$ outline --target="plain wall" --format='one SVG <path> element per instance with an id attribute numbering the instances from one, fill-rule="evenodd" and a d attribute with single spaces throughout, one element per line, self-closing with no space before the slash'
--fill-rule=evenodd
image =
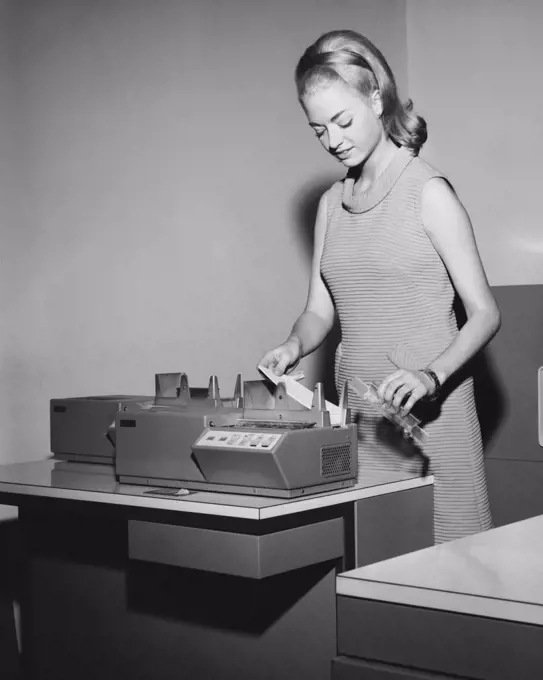
<path id="1" fill-rule="evenodd" d="M 8 419 L 5 415 L 9 409 L 9 390 L 5 380 L 7 362 L 6 349 L 9 321 L 5 312 L 8 305 L 10 293 L 10 283 L 14 269 L 11 254 L 11 244 L 15 238 L 14 231 L 18 225 L 17 204 L 15 200 L 17 175 L 16 168 L 15 141 L 17 129 L 16 122 L 16 101 L 14 83 L 13 53 L 12 36 L 10 32 L 10 12 L 11 6 L 9 0 L 0 0 L 0 244 L 0 393 L 0 463 L 6 461 L 5 433 L 8 427 Z M 13 509 L 0 506 L 0 520 L 14 515 Z"/>
<path id="2" fill-rule="evenodd" d="M 409 92 L 416 107 L 428 120 L 429 140 L 423 151 L 426 158 L 447 174 L 471 215 L 482 258 L 491 284 L 496 286 L 534 284 L 543 284 L 543 225 L 541 217 L 541 178 L 540 159 L 543 153 L 543 92 L 541 70 L 543 59 L 543 3 L 534 0 L 408 0 L 406 8 Z"/>
<path id="3" fill-rule="evenodd" d="M 48 455 L 48 402 L 51 397 L 115 393 L 153 393 L 156 372 L 184 370 L 193 385 L 207 385 L 210 373 L 218 373 L 223 395 L 232 392 L 237 371 L 247 380 L 257 377 L 255 366 L 264 352 L 284 339 L 305 303 L 309 272 L 312 223 L 318 195 L 342 173 L 338 164 L 326 155 L 310 131 L 296 99 L 292 71 L 304 48 L 326 29 L 356 26 L 381 45 L 397 72 L 400 85 L 406 86 L 405 2 L 397 0 L 343 0 L 333 3 L 309 0 L 262 3 L 249 0 L 16 0 L 8 3 L 14 55 L 9 76 L 17 86 L 17 118 L 21 133 L 16 153 L 22 164 L 15 187 L 20 213 L 6 220 L 2 250 L 12 265 L 0 272 L 1 290 L 9 290 L 0 311 L 5 333 L 0 426 L 0 462 L 41 459 Z M 320 372 L 318 355 L 305 363 L 310 382 Z"/>

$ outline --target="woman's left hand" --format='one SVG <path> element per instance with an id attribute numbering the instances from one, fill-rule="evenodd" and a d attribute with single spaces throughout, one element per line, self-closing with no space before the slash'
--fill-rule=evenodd
<path id="1" fill-rule="evenodd" d="M 421 371 L 412 371 L 400 369 L 385 378 L 378 389 L 378 394 L 385 404 L 392 407 L 402 416 L 406 416 L 417 402 L 424 397 L 428 396 L 432 396 L 435 390 L 435 386 L 432 380 L 426 374 Z"/>

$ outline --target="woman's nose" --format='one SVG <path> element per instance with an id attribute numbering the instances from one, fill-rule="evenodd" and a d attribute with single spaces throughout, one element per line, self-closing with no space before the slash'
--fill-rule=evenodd
<path id="1" fill-rule="evenodd" d="M 335 126 L 331 126 L 329 130 L 329 146 L 331 151 L 334 151 L 339 148 L 343 140 L 343 136 L 342 132 L 339 127 Z"/>

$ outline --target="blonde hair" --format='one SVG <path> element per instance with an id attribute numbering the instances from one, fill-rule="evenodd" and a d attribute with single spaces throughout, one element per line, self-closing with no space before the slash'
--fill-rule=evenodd
<path id="1" fill-rule="evenodd" d="M 357 90 L 362 96 L 369 97 L 375 90 L 379 91 L 382 107 L 381 119 L 385 130 L 391 139 L 399 146 L 408 147 L 416 156 L 427 139 L 427 128 L 425 120 L 413 112 L 413 105 L 411 99 L 403 103 L 399 98 L 394 75 L 384 56 L 371 41 L 357 32 L 349 30 L 327 32 L 307 48 L 297 65 L 295 73 L 295 79 L 299 99 L 324 84 L 335 81 L 341 82 Z"/>

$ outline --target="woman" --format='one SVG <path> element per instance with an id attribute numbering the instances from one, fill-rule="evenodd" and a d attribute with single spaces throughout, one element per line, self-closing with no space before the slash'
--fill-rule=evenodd
<path id="1" fill-rule="evenodd" d="M 352 31 L 333 31 L 322 36 L 305 51 L 295 73 L 298 96 L 309 123 L 323 147 L 346 167 L 347 174 L 321 197 L 316 221 L 314 256 L 307 304 L 285 343 L 267 353 L 260 362 L 280 375 L 296 366 L 300 359 L 317 349 L 331 329 L 337 312 L 343 336 L 336 357 L 336 381 L 338 389 L 353 375 L 378 385 L 381 399 L 405 415 L 416 405 L 429 438 L 422 452 L 391 431 L 370 405 L 360 399 L 350 400 L 359 425 L 359 477 L 368 469 L 422 471 L 425 460 L 435 478 L 434 539 L 438 543 L 488 529 L 492 526 L 486 486 L 480 429 L 475 409 L 472 377 L 458 372 L 493 336 L 500 326 L 500 314 L 483 270 L 469 217 L 444 175 L 417 157 L 427 137 L 425 121 L 399 100 L 393 75 L 383 55 L 368 39 Z M 466 310 L 467 322 L 458 331 L 453 305 L 456 291 Z"/>

